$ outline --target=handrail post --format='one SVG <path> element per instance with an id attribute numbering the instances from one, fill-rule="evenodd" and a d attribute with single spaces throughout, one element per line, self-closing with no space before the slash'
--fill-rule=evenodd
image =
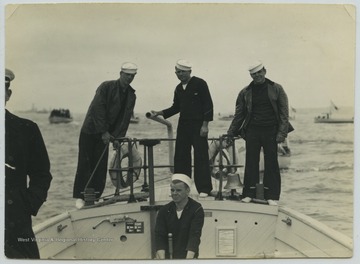
<path id="1" fill-rule="evenodd" d="M 118 170 L 116 175 L 116 183 L 115 196 L 119 196 L 120 194 L 120 190 L 122 174 L 122 170 Z M 114 162 L 118 162 L 120 168 L 121 160 L 121 144 L 119 143 L 120 144 L 116 144 L 116 154 L 115 158 L 118 160 Z"/>
<path id="2" fill-rule="evenodd" d="M 129 153 L 128 157 L 129 169 L 128 174 L 130 186 L 130 193 L 128 203 L 132 203 L 137 201 L 136 200 L 134 194 L 134 186 L 133 175 L 134 171 L 133 164 L 133 158 L 131 154 L 132 153 L 132 149 L 133 145 L 131 139 L 127 138 L 128 148 L 128 153 Z M 135 140 L 134 141 L 135 143 Z"/>
<path id="3" fill-rule="evenodd" d="M 140 140 L 140 144 L 143 145 L 148 148 L 148 158 L 149 180 L 149 194 L 150 214 L 150 222 L 151 244 L 151 254 L 153 259 L 154 259 L 156 255 L 155 234 L 155 229 L 156 219 L 157 213 L 154 207 L 155 205 L 155 195 L 154 174 L 154 165 L 153 146 L 154 146 L 160 143 L 160 140 L 154 140 L 156 139 L 152 140 Z"/>
<path id="4" fill-rule="evenodd" d="M 168 139 L 170 139 L 168 142 L 169 156 L 170 172 L 173 173 L 174 173 L 174 142 L 172 141 L 173 137 L 173 132 L 172 123 L 169 121 L 159 117 L 160 116 L 156 116 L 150 112 L 147 112 L 146 115 L 147 118 L 158 122 L 165 125 L 167 127 Z"/>
<path id="5" fill-rule="evenodd" d="M 147 161 L 147 149 L 145 145 L 144 147 L 144 161 L 143 165 L 144 171 L 143 169 L 144 173 L 144 181 L 142 186 L 142 190 L 140 191 L 144 192 L 148 192 L 149 190 L 149 186 L 147 182 L 147 168 L 148 170 Z"/>
<path id="6" fill-rule="evenodd" d="M 223 138 L 221 135 L 219 138 L 219 176 L 220 174 L 219 183 L 219 189 L 218 193 L 216 197 L 216 200 L 223 200 L 222 192 L 223 184 L 223 159 L 222 161 L 223 154 L 223 150 L 222 152 L 223 146 Z"/>

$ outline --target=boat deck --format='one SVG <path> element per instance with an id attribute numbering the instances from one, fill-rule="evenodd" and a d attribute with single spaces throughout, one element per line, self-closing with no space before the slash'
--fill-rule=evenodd
<path id="1" fill-rule="evenodd" d="M 289 209 L 278 206 L 271 206 L 263 204 L 249 203 L 225 199 L 216 201 L 215 197 L 200 198 L 193 189 L 190 196 L 202 204 L 205 212 L 205 219 L 201 241 L 199 258 L 204 259 L 227 258 L 320 258 L 347 258 L 352 256 L 352 240 L 311 218 Z M 138 201 L 128 203 L 129 193 L 123 193 L 119 196 L 108 199 L 94 205 L 64 213 L 41 224 L 34 228 L 40 249 L 41 258 L 68 259 L 152 259 L 154 255 L 153 237 L 157 211 L 159 207 L 170 201 L 168 184 L 164 184 L 156 188 L 156 201 L 152 206 L 149 202 L 148 193 L 137 192 L 133 195 Z"/>

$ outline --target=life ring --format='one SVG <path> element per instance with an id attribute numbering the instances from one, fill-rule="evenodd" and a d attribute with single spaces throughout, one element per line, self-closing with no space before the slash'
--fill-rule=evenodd
<path id="1" fill-rule="evenodd" d="M 225 146 L 225 143 L 221 149 L 220 145 L 220 143 L 221 142 L 213 140 L 209 146 L 209 150 L 208 150 L 211 169 L 211 176 L 216 179 L 219 179 L 221 174 L 222 174 L 226 181 L 226 179 L 228 174 L 231 173 L 236 173 L 237 171 L 237 167 L 230 167 L 233 165 L 237 165 L 237 158 L 235 153 L 235 157 L 233 157 L 232 153 L 232 147 L 230 146 Z M 220 173 L 220 167 L 219 169 L 220 159 L 220 150 L 221 150 L 222 164 L 224 167 L 222 170 L 223 173 Z"/>
<path id="2" fill-rule="evenodd" d="M 133 172 L 132 174 L 133 178 L 133 182 L 137 181 L 141 173 L 142 159 L 135 145 L 132 146 L 130 154 L 127 144 L 123 144 L 118 150 L 115 149 L 112 154 L 109 166 L 109 172 L 110 178 L 114 186 L 124 188 L 128 187 L 130 184 L 130 180 L 129 173 L 130 169 L 129 163 L 129 159 L 131 156 L 133 165 L 132 164 Z M 118 182 L 117 176 L 120 176 Z M 122 170 L 118 170 L 122 168 Z M 123 165 L 121 164 L 126 163 Z"/>

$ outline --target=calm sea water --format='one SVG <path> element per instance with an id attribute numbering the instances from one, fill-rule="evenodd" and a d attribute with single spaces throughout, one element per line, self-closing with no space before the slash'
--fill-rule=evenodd
<path id="1" fill-rule="evenodd" d="M 280 204 L 310 216 L 351 237 L 353 236 L 353 204 L 354 124 L 315 124 L 312 118 L 327 109 L 297 109 L 295 120 L 291 121 L 296 130 L 289 135 L 292 154 L 290 168 L 282 171 L 282 190 Z M 32 219 L 34 225 L 65 211 L 74 209 L 75 202 L 72 196 L 72 191 L 77 162 L 79 133 L 85 114 L 74 114 L 74 121 L 69 124 L 49 124 L 47 114 L 27 113 L 15 113 L 21 116 L 37 122 L 41 130 L 50 157 L 53 179 L 47 201 L 41 208 L 37 216 Z M 166 138 L 167 134 L 165 126 L 148 119 L 143 115 L 139 115 L 141 121 L 137 124 L 130 124 L 127 136 L 135 138 Z M 210 125 L 210 132 L 209 137 L 216 137 L 225 133 L 231 121 L 221 121 L 216 118 Z M 168 164 L 167 144 L 160 144 L 154 150 L 156 156 L 155 161 L 161 164 Z M 115 191 L 108 177 L 107 186 L 104 195 L 111 194 Z M 173 124 L 175 133 L 177 119 L 173 117 L 169 119 Z M 347 109 L 346 116 L 352 116 L 352 109 Z"/>

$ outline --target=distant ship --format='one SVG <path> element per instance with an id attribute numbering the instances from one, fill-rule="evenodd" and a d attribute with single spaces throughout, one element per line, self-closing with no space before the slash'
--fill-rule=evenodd
<path id="1" fill-rule="evenodd" d="M 69 123 L 73 121 L 73 117 L 71 115 L 70 111 L 67 109 L 53 109 L 50 114 L 49 118 L 49 122 L 52 124 L 63 123 Z"/>
<path id="2" fill-rule="evenodd" d="M 232 121 L 234 117 L 234 115 L 233 114 L 227 115 L 222 116 L 219 112 L 219 120 L 226 121 Z"/>
<path id="3" fill-rule="evenodd" d="M 38 108 L 34 105 L 36 104 L 32 104 L 32 105 L 31 109 L 19 111 L 19 112 L 24 113 L 34 113 L 45 114 L 49 113 L 49 110 L 45 108 L 41 109 L 42 110 L 36 109 Z"/>
<path id="4" fill-rule="evenodd" d="M 330 105 L 329 112 L 323 113 L 322 114 L 315 117 L 314 120 L 315 123 L 354 123 L 354 118 L 336 117 L 332 117 L 333 110 L 338 111 L 339 109 L 331 100 Z"/>

